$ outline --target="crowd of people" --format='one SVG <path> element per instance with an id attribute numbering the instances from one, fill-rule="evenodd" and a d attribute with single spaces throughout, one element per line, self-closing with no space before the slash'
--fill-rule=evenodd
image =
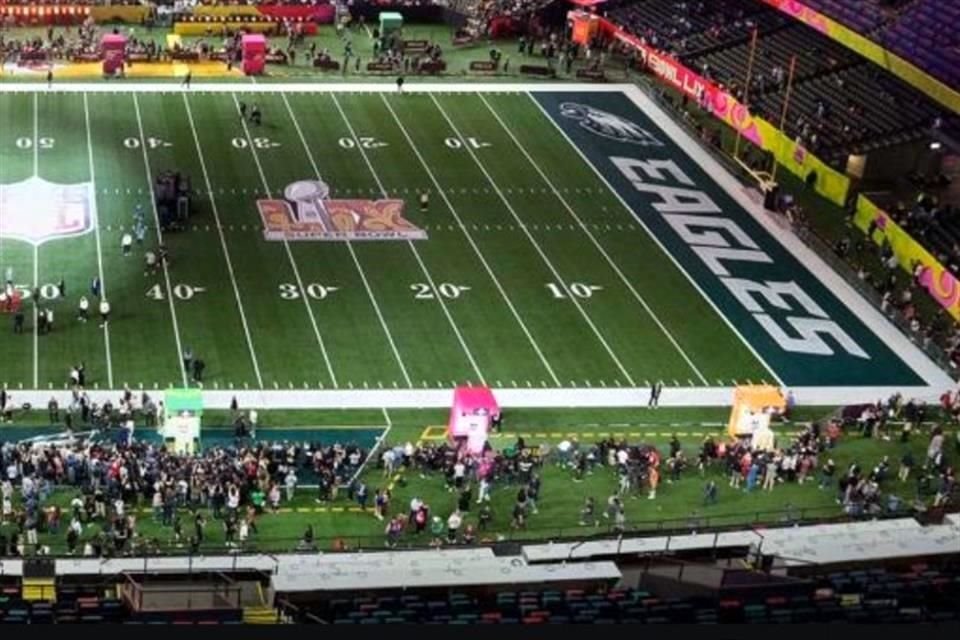
<path id="1" fill-rule="evenodd" d="M 948 433 L 938 426 L 917 431 L 932 415 L 931 407 L 896 396 L 874 404 L 849 407 L 832 419 L 808 425 L 794 435 L 779 435 L 776 445 L 761 449 L 749 440 L 707 436 L 694 448 L 684 447 L 675 435 L 665 447 L 611 436 L 586 444 L 573 437 L 557 442 L 528 445 L 521 436 L 511 446 L 472 453 L 455 441 L 397 444 L 380 450 L 375 459 L 377 470 L 360 475 L 370 453 L 357 445 L 256 441 L 256 414 L 234 408 L 235 440 L 188 454 L 133 437 L 135 421 L 154 427 L 163 416 L 163 404 L 128 391 L 115 403 L 96 405 L 79 389 L 68 407 L 60 408 L 53 399 L 48 407 L 51 420 L 99 430 L 97 436 L 0 444 L 0 555 L 43 552 L 46 540 L 62 537 L 67 553 L 91 556 L 157 552 L 174 547 L 198 551 L 208 543 L 210 526 L 220 527 L 227 547 L 245 549 L 257 534 L 257 519 L 302 495 L 302 484 L 315 486 L 317 503 L 350 502 L 382 523 L 387 547 L 410 543 L 444 545 L 494 541 L 508 530 L 522 533 L 537 518 L 544 496 L 544 474 L 566 476 L 575 484 L 595 475 L 609 476 L 613 490 L 607 495 L 587 495 L 575 515 L 581 526 L 624 532 L 629 530 L 628 506 L 633 499 L 662 500 L 661 484 L 701 483 L 703 508 L 721 502 L 726 492 L 775 492 L 783 484 L 800 484 L 832 493 L 838 505 L 852 518 L 945 507 L 956 498 L 956 472 L 949 460 L 960 451 L 960 437 L 952 453 Z M 869 438 L 906 444 L 916 437 L 927 438 L 925 453 L 916 460 L 909 445 L 874 460 L 835 462 L 836 449 L 844 439 Z M 394 492 L 409 485 L 414 477 L 433 486 L 430 506 L 419 491 L 404 491 L 408 503 L 395 503 Z M 948 392 L 941 401 L 943 416 L 960 416 L 960 397 Z M 141 514 L 148 512 L 164 535 L 142 534 Z M 300 540 L 300 549 L 317 548 L 312 527 Z M 508 495 L 509 513 L 497 512 L 505 502 L 494 494 Z M 50 497 L 68 491 L 70 504 Z M 450 500 L 436 497 L 441 486 Z"/>
<path id="2" fill-rule="evenodd" d="M 256 531 L 257 517 L 266 512 L 276 512 L 282 503 L 292 502 L 301 484 L 317 485 L 317 501 L 336 500 L 337 487 L 350 485 L 368 456 L 358 445 L 255 440 L 256 411 L 235 411 L 235 441 L 207 447 L 197 452 L 177 452 L 160 443 L 134 438 L 134 420 L 153 428 L 163 419 L 163 406 L 145 393 L 138 399 L 128 390 L 117 403 L 92 404 L 86 393 L 77 390 L 70 405 L 62 410 L 53 398 L 48 407 L 51 422 L 92 429 L 86 433 L 70 429 L 67 437 L 0 443 L 0 556 L 45 550 L 39 536 L 64 536 L 66 552 L 90 556 L 151 552 L 172 546 L 201 550 L 209 523 L 221 525 L 227 546 L 242 547 Z M 167 536 L 141 535 L 137 514 L 147 507 Z M 71 493 L 69 508 L 51 498 L 55 490 Z"/>
<path id="3" fill-rule="evenodd" d="M 449 510 L 435 510 L 415 495 L 408 511 L 389 514 L 389 495 L 378 490 L 374 515 L 387 523 L 384 531 L 388 546 L 397 546 L 406 534 L 421 542 L 428 538 L 434 546 L 496 539 L 491 530 L 523 530 L 537 513 L 543 490 L 542 477 L 548 467 L 557 467 L 576 484 L 595 474 L 608 474 L 616 480 L 616 489 L 606 497 L 586 496 L 578 514 L 580 526 L 603 527 L 612 532 L 625 532 L 629 527 L 627 512 L 628 499 L 657 500 L 660 483 L 702 482 L 702 506 L 716 504 L 725 491 L 774 493 L 783 484 L 806 485 L 834 493 L 835 501 L 849 517 L 873 516 L 946 507 L 956 497 L 956 469 L 949 463 L 947 435 L 939 425 L 929 431 L 925 458 L 915 459 L 908 444 L 916 435 L 918 426 L 930 417 L 927 406 L 895 396 L 883 402 L 848 409 L 848 415 L 809 425 L 795 435 L 777 437 L 781 442 L 769 449 L 754 448 L 749 440 L 705 437 L 692 456 L 675 435 L 664 452 L 648 443 L 633 443 L 612 436 L 586 445 L 573 438 L 551 445 L 527 446 L 522 437 L 502 451 L 488 447 L 481 455 L 474 455 L 452 442 L 398 445 L 383 452 L 378 463 L 385 478 L 403 471 L 427 480 L 439 479 L 455 499 Z M 853 461 L 841 469 L 833 458 L 842 439 L 859 437 L 901 442 L 899 459 L 885 455 L 875 461 Z M 495 490 L 516 491 L 509 517 L 492 512 L 491 497 Z M 947 415 L 960 415 L 960 399 L 948 393 L 942 403 Z M 366 490 L 359 501 L 366 508 Z M 954 445 L 960 455 L 960 436 Z"/>

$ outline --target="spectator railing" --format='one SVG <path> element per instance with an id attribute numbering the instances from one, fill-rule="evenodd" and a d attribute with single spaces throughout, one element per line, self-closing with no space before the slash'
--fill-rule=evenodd
<path id="1" fill-rule="evenodd" d="M 918 516 L 908 505 L 897 511 L 857 516 L 846 514 L 838 506 L 798 507 L 788 505 L 782 509 L 716 514 L 696 511 L 685 517 L 630 521 L 620 530 L 608 519 L 598 516 L 599 524 L 573 527 L 539 526 L 533 524 L 521 530 L 477 531 L 477 541 L 471 546 L 486 546 L 504 542 L 521 543 L 564 542 L 654 536 L 667 537 L 666 548 L 670 549 L 672 537 L 696 534 L 715 534 L 714 548 L 721 532 L 759 527 L 795 526 L 803 524 L 821 524 Z M 148 550 L 139 548 L 118 552 L 105 543 L 102 558 L 134 558 L 143 560 L 144 571 L 149 570 L 150 558 L 175 556 L 193 558 L 230 555 L 239 558 L 246 554 L 377 551 L 382 550 L 400 551 L 430 548 L 435 538 L 428 530 L 418 534 L 404 533 L 395 547 L 387 547 L 385 535 L 366 535 L 316 536 L 309 545 L 301 539 L 261 536 L 240 546 L 226 546 L 224 542 L 205 543 L 193 548 L 187 544 L 161 544 L 158 549 Z M 65 543 L 46 544 L 48 556 L 84 559 L 81 553 L 68 554 Z M 464 547 L 462 543 L 451 545 L 444 542 L 443 547 Z M 25 548 L 25 555 L 34 555 L 36 550 Z M 442 538 L 447 539 L 445 529 Z"/>

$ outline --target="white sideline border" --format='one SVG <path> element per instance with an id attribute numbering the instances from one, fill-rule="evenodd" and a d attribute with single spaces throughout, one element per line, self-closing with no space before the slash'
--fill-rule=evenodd
<path id="1" fill-rule="evenodd" d="M 633 84 L 521 83 L 482 83 L 416 82 L 403 85 L 405 93 L 455 94 L 480 92 L 518 94 L 545 92 L 592 93 L 621 93 L 649 117 L 800 263 L 818 277 L 836 297 L 925 382 L 928 386 L 792 387 L 798 405 L 835 405 L 872 402 L 896 393 L 935 404 L 943 391 L 956 387 L 955 382 L 792 232 L 775 226 L 760 207 L 747 197 L 742 185 L 721 164 L 712 158 L 650 98 Z M 202 391 L 208 408 L 227 408 L 234 396 L 245 406 L 272 409 L 343 408 L 449 408 L 453 390 L 395 390 Z M 114 81 L 56 83 L 50 88 L 39 82 L 0 81 L 0 93 L 158 93 L 162 94 L 249 93 L 392 93 L 396 91 L 389 82 L 363 83 L 277 83 L 195 82 L 188 90 L 177 82 L 140 82 Z M 646 404 L 650 394 L 648 388 L 615 388 L 493 389 L 502 406 L 520 408 L 634 407 Z M 727 406 L 731 403 L 733 387 L 666 387 L 660 402 L 661 406 Z M 20 405 L 26 402 L 41 408 L 53 396 L 64 406 L 70 400 L 70 392 L 8 389 Z M 94 401 L 115 400 L 123 391 L 87 391 Z"/>
<path id="2" fill-rule="evenodd" d="M 202 390 L 204 408 L 209 409 L 229 409 L 233 397 L 244 409 L 451 409 L 453 397 L 453 387 L 447 389 L 317 390 Z M 501 407 L 506 409 L 525 408 L 645 408 L 651 391 L 645 387 L 618 388 L 493 388 L 492 391 Z M 901 392 L 905 397 L 936 404 L 942 391 L 931 387 L 873 387 L 792 387 L 798 405 L 829 406 L 870 403 Z M 734 387 L 664 387 L 659 404 L 663 407 L 706 407 L 731 406 Z M 66 390 L 11 390 L 7 393 L 18 407 L 28 402 L 33 408 L 44 410 L 50 398 L 56 398 L 61 407 L 69 406 L 73 392 Z M 115 403 L 124 393 L 123 389 L 111 390 L 87 390 L 92 402 L 100 404 L 108 400 Z M 147 391 L 156 401 L 163 398 L 164 389 Z"/>

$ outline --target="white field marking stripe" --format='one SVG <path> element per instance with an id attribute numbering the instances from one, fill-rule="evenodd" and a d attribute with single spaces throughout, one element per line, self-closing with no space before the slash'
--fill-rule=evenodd
<path id="1" fill-rule="evenodd" d="M 563 386 L 518 312 L 479 248 L 461 220 L 455 208 L 438 181 L 396 113 L 382 92 L 380 96 L 396 122 L 411 148 L 419 160 L 436 189 L 456 220 L 460 228 L 498 290 L 552 379 L 558 388 Z"/>
<path id="2" fill-rule="evenodd" d="M 408 410 L 450 409 L 450 389 L 401 389 L 281 390 L 203 389 L 204 406 L 213 409 L 228 409 L 234 396 L 243 407 L 267 409 L 353 409 L 380 410 L 384 408 Z M 492 390 L 500 405 L 509 409 L 569 408 L 573 407 L 605 409 L 615 407 L 635 409 L 648 393 L 646 388 L 581 388 L 496 388 Z M 796 387 L 792 389 L 802 401 L 802 406 L 831 406 L 875 402 L 877 397 L 887 397 L 900 391 L 907 398 L 936 404 L 941 390 L 928 387 L 887 387 Z M 733 387 L 672 387 L 665 389 L 660 401 L 660 407 L 729 407 L 734 391 Z M 65 389 L 16 390 L 18 404 L 22 402 L 43 407 L 52 396 L 64 407 L 71 401 L 71 390 Z M 92 402 L 114 401 L 124 393 L 122 389 L 89 389 L 88 393 Z M 372 429 L 382 429 L 382 426 L 367 426 Z"/>
<path id="3" fill-rule="evenodd" d="M 93 218 L 95 226 L 95 239 L 98 267 L 98 272 L 100 280 L 100 300 L 108 300 L 103 264 L 100 232 L 99 213 L 95 194 L 96 182 L 89 112 L 88 98 L 85 92 L 83 98 L 85 126 L 91 187 L 95 192 L 90 204 L 93 209 Z M 106 357 L 108 387 L 114 387 L 113 378 L 110 336 L 110 324 L 108 320 L 103 326 Z"/>
<path id="4" fill-rule="evenodd" d="M 309 302 L 309 296 L 304 285 L 297 265 L 287 240 L 284 236 L 282 242 L 299 289 L 309 319 L 334 388 L 338 388 L 337 380 L 323 339 L 321 334 L 312 308 Z M 272 198 L 272 193 L 264 172 L 245 118 L 240 117 L 241 123 L 253 158 L 266 193 L 268 198 Z M 239 117 L 240 105 L 235 93 L 232 97 Z"/>
<path id="5" fill-rule="evenodd" d="M 39 388 L 39 340 L 38 317 L 38 300 L 33 299 L 33 387 Z M 36 151 L 38 144 L 38 96 L 35 92 L 33 103 L 33 136 L 34 158 L 34 177 L 39 177 L 39 170 L 38 157 Z M 34 242 L 33 251 L 33 290 L 36 291 L 39 286 L 39 244 Z"/>
<path id="6" fill-rule="evenodd" d="M 374 293 L 368 281 L 364 270 L 349 239 L 345 243 L 356 268 L 393 353 L 408 388 L 413 386 L 404 363 L 380 308 Z M 313 170 L 318 179 L 322 179 L 321 173 L 313 155 L 307 143 L 295 114 L 287 99 L 285 94 L 281 93 L 282 98 Z"/>
<path id="7" fill-rule="evenodd" d="M 485 379 L 477 364 L 458 327 L 447 307 L 428 269 L 422 260 L 416 247 L 412 240 L 406 240 L 416 260 L 434 295 L 456 336 L 475 373 L 482 384 L 486 384 Z M 357 147 L 367 166 L 383 197 L 388 198 L 389 194 L 384 187 L 363 146 L 359 144 L 359 140 L 353 127 L 335 95 L 331 94 L 334 103 L 348 129 L 352 138 L 357 141 Z"/>
<path id="8" fill-rule="evenodd" d="M 462 141 L 464 147 L 486 178 L 544 262 L 557 281 L 558 286 L 562 287 L 568 298 L 579 312 L 618 368 L 628 381 L 630 386 L 636 386 L 631 376 L 579 302 L 576 296 L 572 294 L 564 280 L 544 252 L 523 221 L 477 156 L 434 95 L 430 94 L 432 100 L 457 137 Z"/>
<path id="9" fill-rule="evenodd" d="M 182 95 L 190 127 L 200 163 L 206 189 L 215 219 L 217 229 L 240 316 L 241 321 L 258 385 L 262 390 L 263 382 L 250 332 L 228 248 L 224 235 L 214 194 L 209 178 L 202 149 L 199 140 L 192 114 L 191 108 L 186 93 Z"/>
<path id="10" fill-rule="evenodd" d="M 740 182 L 678 125 L 664 113 L 660 107 L 635 86 L 623 86 L 623 94 L 642 111 L 651 115 L 661 129 L 678 144 L 727 193 L 778 243 L 817 279 L 898 357 L 924 379 L 928 385 L 944 389 L 956 387 L 956 382 L 927 356 L 920 348 L 871 303 L 857 291 L 791 230 L 786 231 L 771 220 L 770 214 L 751 200 Z"/>
<path id="11" fill-rule="evenodd" d="M 146 179 L 156 228 L 158 245 L 163 245 L 163 237 L 156 203 L 152 173 L 147 152 L 147 145 L 144 132 L 138 98 L 135 92 L 133 98 Z M 163 261 L 162 266 L 170 312 L 174 331 L 177 353 L 177 360 L 182 376 L 182 383 L 185 388 L 189 386 L 186 369 L 182 355 L 183 351 L 178 321 L 167 262 Z"/>
<path id="12" fill-rule="evenodd" d="M 604 258 L 623 283 L 645 310 L 673 346 L 704 385 L 709 385 L 708 381 L 646 301 L 638 292 L 619 267 L 580 218 L 527 150 L 520 142 L 492 106 L 481 93 L 477 93 L 479 97 L 496 119 L 504 130 L 539 174 L 581 229 Z"/>
<path id="13" fill-rule="evenodd" d="M 194 80 L 190 92 L 208 94 L 241 92 L 248 93 L 273 93 L 278 92 L 311 94 L 320 93 L 382 93 L 387 85 L 383 82 L 285 82 L 252 84 L 248 82 L 214 82 L 206 83 Z M 130 92 L 171 94 L 184 91 L 172 83 L 131 81 L 121 84 L 100 81 L 57 84 L 42 92 L 51 94 L 90 93 L 107 93 L 114 94 Z M 530 83 L 472 82 L 461 83 L 445 82 L 418 82 L 404 87 L 404 93 L 473 93 L 480 91 L 495 93 L 522 93 L 530 90 Z M 590 93 L 622 93 L 635 87 L 628 83 L 614 83 L 606 84 L 562 82 L 538 83 L 535 90 L 541 92 Z M 38 91 L 38 84 L 27 82 L 0 82 L 0 93 L 34 93 Z"/>
<path id="14" fill-rule="evenodd" d="M 741 332 L 737 329 L 730 319 L 724 314 L 693 277 L 680 263 L 678 259 L 669 251 L 647 225 L 640 216 L 636 214 L 621 195 L 610 183 L 598 168 L 593 164 L 545 109 L 533 96 L 531 92 L 525 91 L 526 95 L 543 114 L 545 119 L 554 126 L 587 166 L 591 168 L 599 179 L 616 198 L 621 204 L 625 211 L 641 226 L 652 240 L 699 293 L 704 300 L 709 304 L 716 314 L 742 342 L 751 353 L 767 370 L 780 387 L 785 387 L 784 382 Z"/>
<path id="15" fill-rule="evenodd" d="M 39 108 L 38 103 L 38 94 L 35 93 L 33 103 L 33 125 L 33 139 L 32 143 L 33 151 L 33 174 L 35 177 L 39 177 L 39 152 L 38 112 Z"/>
<path id="16" fill-rule="evenodd" d="M 39 347 L 38 312 L 38 305 L 37 300 L 33 300 L 33 384 L 35 388 L 39 388 Z M 38 288 L 39 272 L 39 245 L 34 242 L 33 251 L 33 288 L 35 292 Z"/>

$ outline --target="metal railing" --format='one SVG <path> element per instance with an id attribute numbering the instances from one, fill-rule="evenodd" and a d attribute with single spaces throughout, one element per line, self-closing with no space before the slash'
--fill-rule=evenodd
<path id="1" fill-rule="evenodd" d="M 601 517 L 598 524 L 572 527 L 532 526 L 519 530 L 478 531 L 475 546 L 487 546 L 499 543 L 540 543 L 651 536 L 674 536 L 695 533 L 716 533 L 759 526 L 770 527 L 818 523 L 841 522 L 910 516 L 913 512 L 908 508 L 879 515 L 849 516 L 834 505 L 814 507 L 794 507 L 789 505 L 782 509 L 713 514 L 696 511 L 684 517 L 629 522 L 620 530 L 612 522 Z M 431 548 L 435 539 L 427 530 L 420 534 L 405 534 L 394 546 L 388 546 L 385 535 L 347 535 L 315 537 L 309 545 L 299 538 L 262 536 L 242 546 L 227 546 L 222 542 L 206 542 L 197 546 L 164 544 L 148 549 L 139 547 L 118 551 L 108 545 L 100 559 L 115 558 L 139 559 L 143 561 L 143 572 L 148 571 L 149 559 L 164 556 L 196 557 L 233 555 L 235 559 L 250 554 L 267 555 L 271 553 L 388 550 L 411 550 Z M 80 554 L 68 554 L 65 544 L 46 544 L 45 552 L 54 557 L 86 558 Z M 25 555 L 34 555 L 35 549 L 25 549 Z M 447 545 L 445 529 L 443 547 L 464 545 Z"/>

